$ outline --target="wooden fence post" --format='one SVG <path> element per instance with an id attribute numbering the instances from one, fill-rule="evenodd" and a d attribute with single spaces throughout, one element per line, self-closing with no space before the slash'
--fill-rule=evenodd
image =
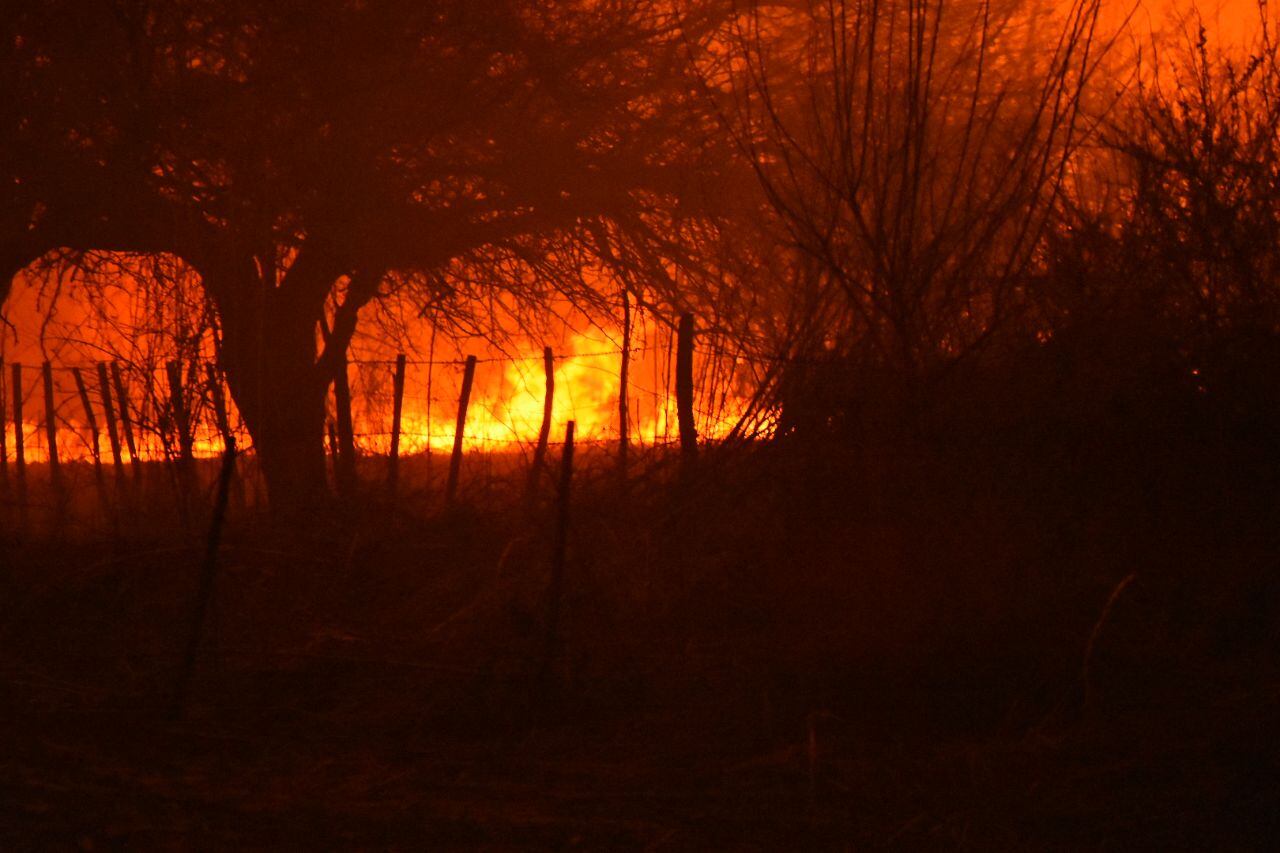
<path id="1" fill-rule="evenodd" d="M 42 366 L 42 370 L 45 410 L 45 425 L 48 448 L 50 476 L 55 490 L 60 498 L 64 490 L 61 467 L 58 451 L 57 440 L 56 410 L 52 369 L 51 363 L 46 360 Z"/>
<path id="2" fill-rule="evenodd" d="M 623 323 L 623 337 L 620 370 L 619 401 L 619 454 L 618 459 L 619 477 L 625 483 L 627 474 L 629 443 L 629 407 L 628 392 L 631 351 L 631 316 L 629 295 L 625 286 L 622 291 Z"/>
<path id="3" fill-rule="evenodd" d="M 216 425 L 224 444 L 224 451 L 233 453 L 236 449 L 236 441 L 235 436 L 231 429 L 226 402 L 219 376 L 213 364 L 206 364 L 206 377 L 214 410 Z"/>
<path id="4" fill-rule="evenodd" d="M 102 470 L 100 440 L 100 434 L 96 416 L 80 367 L 71 368 L 75 385 L 85 413 L 86 423 L 90 431 L 91 437 L 90 452 L 97 476 L 101 479 Z"/>
<path id="5" fill-rule="evenodd" d="M 446 505 L 452 505 L 456 495 L 462 458 L 466 418 L 477 360 L 474 355 L 467 356 L 459 402 L 453 447 L 445 493 Z"/>
<path id="6" fill-rule="evenodd" d="M 543 673 L 547 674 L 554 662 L 559 642 L 559 626 L 570 525 L 571 493 L 574 452 L 575 421 L 569 421 L 566 426 L 565 441 L 562 456 L 556 522 L 553 541 L 551 575 L 548 599 L 547 627 Z"/>
<path id="7" fill-rule="evenodd" d="M 166 366 L 170 395 L 171 411 L 177 432 L 179 458 L 183 465 L 190 466 L 194 457 L 194 436 L 191 423 L 190 410 L 185 392 L 181 362 L 176 360 L 170 360 Z"/>
<path id="8" fill-rule="evenodd" d="M 135 441 L 129 405 L 129 396 L 118 362 L 112 361 L 111 368 L 116 394 L 116 401 L 121 425 L 126 445 L 131 457 L 131 465 L 136 486 L 141 486 L 142 478 L 142 469 Z"/>
<path id="9" fill-rule="evenodd" d="M 694 349 L 695 325 L 693 314 L 683 313 L 679 322 L 676 361 L 676 390 L 679 431 L 682 454 L 687 461 L 695 460 L 697 453 L 697 434 L 694 413 L 693 359 Z"/>
<path id="10" fill-rule="evenodd" d="M 85 414 L 86 422 L 91 434 L 91 453 L 94 470 L 95 482 L 100 498 L 104 514 L 111 517 L 111 501 L 108 493 L 101 460 L 100 435 L 97 420 L 88 391 L 80 367 L 72 367 L 72 374 Z"/>
<path id="11" fill-rule="evenodd" d="M 531 507 L 536 496 L 548 446 L 554 407 L 554 356 L 551 346 L 544 346 L 543 354 L 545 378 L 545 390 L 543 415 L 526 488 L 526 505 Z"/>
<path id="12" fill-rule="evenodd" d="M 337 453 L 335 471 L 335 478 L 339 494 L 346 498 L 354 494 L 357 484 L 356 454 L 354 438 L 354 427 L 352 417 L 352 404 L 346 352 L 343 352 L 334 379 L 334 398 L 337 442 Z"/>
<path id="13" fill-rule="evenodd" d="M 177 481 L 180 494 L 179 507 L 184 526 L 189 522 L 190 504 L 195 491 L 194 451 L 194 440 L 190 419 L 190 412 L 183 385 L 182 366 L 178 360 L 170 360 L 165 364 L 170 395 L 170 409 L 177 435 L 178 455 L 176 462 Z"/>
<path id="14" fill-rule="evenodd" d="M 388 488 L 390 495 L 394 499 L 398 490 L 399 470 L 399 451 L 406 373 L 406 355 L 402 353 L 397 355 L 393 383 L 393 413 L 388 476 Z"/>
<path id="15" fill-rule="evenodd" d="M 427 364 L 425 425 L 426 433 L 426 450 L 425 481 L 429 488 L 433 482 L 433 478 L 432 411 L 434 395 L 434 377 L 436 342 L 438 327 L 434 314 L 432 320 L 432 331 L 430 339 Z"/>
<path id="16" fill-rule="evenodd" d="M 214 364 L 206 364 L 206 377 L 214 410 L 215 422 L 223 441 L 224 449 L 223 468 L 229 466 L 230 470 L 226 475 L 235 487 L 236 504 L 239 511 L 244 512 L 245 501 L 243 477 L 236 477 L 237 440 L 231 428 L 226 400 L 221 379 Z"/>
<path id="17" fill-rule="evenodd" d="M 175 720 L 181 719 L 185 714 L 190 685 L 202 640 L 209 605 L 212 601 L 218 554 L 235 466 L 236 456 L 235 442 L 233 436 L 226 446 L 223 456 L 198 589 L 193 611 L 188 639 L 171 700 L 170 717 Z"/>
<path id="18" fill-rule="evenodd" d="M 123 480 L 123 464 L 119 434 L 116 422 L 115 409 L 113 402 L 111 389 L 105 362 L 98 362 L 97 369 L 100 395 L 103 407 L 116 482 L 118 487 Z"/>
<path id="19" fill-rule="evenodd" d="M 15 434 L 14 448 L 15 456 L 15 476 L 20 512 L 25 516 L 27 505 L 27 489 L 24 428 L 23 419 L 23 406 L 22 363 L 14 362 L 11 367 L 12 383 L 13 419 Z"/>

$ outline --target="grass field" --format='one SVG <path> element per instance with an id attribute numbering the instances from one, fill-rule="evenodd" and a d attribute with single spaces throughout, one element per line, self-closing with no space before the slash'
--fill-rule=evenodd
<path id="1" fill-rule="evenodd" d="M 117 536 L 101 522 L 19 535 L 10 522 L 0 574 L 0 835 L 7 849 L 220 848 L 563 849 L 1094 849 L 1261 848 L 1278 832 L 1277 521 L 1274 460 L 1237 434 L 1085 432 L 1011 438 L 951 430 L 946 440 L 863 442 L 856 450 L 785 444 L 705 453 L 695 474 L 678 476 L 675 459 L 649 458 L 621 488 L 604 452 L 587 452 L 576 480 L 561 621 L 548 641 L 553 496 L 526 513 L 518 499 L 524 471 L 516 461 L 492 463 L 451 511 L 407 468 L 405 495 L 392 507 L 370 461 L 363 500 L 284 530 L 249 508 L 233 515 L 219 558 L 213 598 L 183 718 L 167 713 L 191 623 L 203 548 L 203 514 L 183 533 L 160 487 Z"/>

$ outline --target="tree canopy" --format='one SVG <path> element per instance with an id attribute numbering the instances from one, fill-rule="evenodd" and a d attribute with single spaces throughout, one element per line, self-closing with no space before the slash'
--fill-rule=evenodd
<path id="1" fill-rule="evenodd" d="M 696 185 L 711 173 L 709 128 L 687 60 L 690 41 L 702 37 L 709 19 L 648 0 L 497 0 L 481 4 L 460 0 L 241 0 L 217 1 L 24 2 L 7 22 L 1 81 L 15 95 L 6 102 L 3 258 L 6 289 L 13 272 L 53 250 L 171 254 L 197 271 L 217 317 L 221 365 L 277 492 L 296 495 L 324 482 L 320 439 L 324 394 L 355 326 L 356 314 L 391 270 L 417 274 L 427 283 L 470 259 L 504 254 L 525 264 L 578 250 L 599 252 L 610 223 L 624 223 L 628 241 L 651 240 L 645 256 L 661 257 L 679 218 L 696 214 Z M 316 330 L 332 322 L 323 353 Z"/>

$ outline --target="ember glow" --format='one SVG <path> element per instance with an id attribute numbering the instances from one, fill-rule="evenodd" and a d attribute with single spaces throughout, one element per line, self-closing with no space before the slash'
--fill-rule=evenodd
<path id="1" fill-rule="evenodd" d="M 545 373 L 542 352 L 533 346 L 513 357 L 489 355 L 479 362 L 466 422 L 464 447 L 495 452 L 528 446 L 536 441 L 544 414 Z M 552 437 L 560 436 L 569 421 L 574 421 L 580 439 L 605 443 L 619 439 L 620 331 L 612 337 L 597 329 L 592 332 L 568 334 L 555 352 Z M 434 364 L 412 361 L 408 364 L 401 441 L 402 453 L 451 450 L 464 359 L 451 358 Z M 628 392 L 630 441 L 641 446 L 671 444 L 677 431 L 670 357 L 664 346 L 633 345 Z M 365 452 L 382 454 L 389 451 L 391 364 L 361 364 L 352 368 L 353 390 L 364 386 L 369 392 L 363 405 L 355 405 L 357 442 Z M 725 437 L 745 412 L 746 402 L 739 394 L 725 394 L 720 398 L 708 397 L 699 408 L 699 434 L 710 439 Z M 663 339 L 665 332 L 652 328 L 632 331 L 638 341 Z M 704 358 L 694 364 L 708 371 L 710 359 Z"/>
<path id="2" fill-rule="evenodd" d="M 467 415 L 462 446 L 469 451 L 523 453 L 536 442 L 544 414 L 545 372 L 541 347 L 531 341 L 513 354 L 480 342 L 444 347 L 435 359 L 408 358 L 399 448 L 402 455 L 452 450 L 465 355 L 480 353 Z M 622 330 L 593 327 L 589 332 L 566 332 L 554 348 L 553 443 L 574 420 L 579 441 L 618 442 Z M 648 321 L 634 325 L 628 387 L 629 441 L 641 448 L 673 444 L 678 432 L 672 372 L 674 353 L 670 330 Z M 53 324 L 63 342 L 53 367 L 60 459 L 70 462 L 92 461 L 93 438 L 69 368 L 77 365 L 85 376 L 97 419 L 99 457 L 109 461 L 109 450 L 94 362 L 85 356 L 119 347 L 110 340 L 70 340 L 66 324 L 83 331 L 78 315 Z M 365 455 L 387 455 L 391 444 L 394 363 L 388 359 L 355 359 L 349 367 L 356 446 Z M 699 436 L 713 440 L 727 436 L 748 409 L 740 374 L 752 365 L 700 352 L 694 360 L 699 378 L 715 382 L 710 392 L 702 394 L 696 411 Z M 148 461 L 169 458 L 173 452 L 173 436 L 159 434 L 169 400 L 164 368 L 134 369 L 125 372 L 139 458 Z M 33 347 L 14 347 L 1 382 L 8 412 L 12 412 L 12 363 L 23 363 L 23 442 L 27 460 L 35 465 L 49 460 L 39 350 Z M 203 389 L 197 384 L 193 428 L 195 457 L 215 458 L 224 446 Z M 245 447 L 252 444 L 230 399 L 232 425 Z M 17 444 L 11 416 L 5 423 L 7 448 Z M 163 365 L 174 353 L 164 351 L 151 359 Z"/>

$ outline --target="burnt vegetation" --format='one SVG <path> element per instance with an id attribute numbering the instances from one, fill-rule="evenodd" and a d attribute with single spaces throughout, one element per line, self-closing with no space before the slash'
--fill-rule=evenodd
<path id="1" fill-rule="evenodd" d="M 1098 2 L 843 0 L 768 3 L 722 0 L 17 0 L 0 15 L 0 301 L 30 289 L 47 305 L 78 304 L 74 331 L 4 327 L 0 533 L 0 835 L 6 848 L 913 849 L 1263 848 L 1280 833 L 1280 670 L 1280 56 L 1264 3 L 1250 44 L 1228 52 L 1193 14 L 1159 36 L 1103 26 Z M 449 360 L 483 338 L 493 353 L 539 352 L 555 323 L 619 330 L 620 432 L 586 438 L 552 415 L 502 451 L 463 448 L 476 360 Z M 412 382 L 440 362 L 462 377 L 454 453 L 400 449 L 406 368 L 405 350 Z M 631 356 L 665 349 L 667 441 L 634 424 L 625 391 L 648 377 Z M 94 437 L 83 459 L 18 456 L 58 445 L 58 427 Z M 366 442 L 374 416 L 391 422 L 390 456 Z M 22 338 L 39 338 L 46 365 L 13 363 Z M 572 396 L 546 347 L 546 393 Z M 363 408 L 375 373 L 387 412 Z"/>

